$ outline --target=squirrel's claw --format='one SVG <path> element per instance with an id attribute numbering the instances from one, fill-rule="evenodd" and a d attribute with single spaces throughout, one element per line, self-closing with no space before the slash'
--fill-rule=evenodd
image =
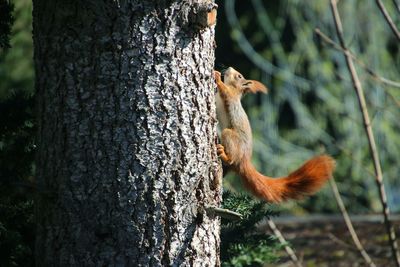
<path id="1" fill-rule="evenodd" d="M 218 71 L 214 70 L 214 76 L 217 83 L 222 82 L 221 77 L 221 73 Z"/>

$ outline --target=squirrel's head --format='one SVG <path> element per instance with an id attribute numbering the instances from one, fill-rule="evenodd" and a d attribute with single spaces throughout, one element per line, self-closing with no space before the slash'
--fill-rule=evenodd
<path id="1" fill-rule="evenodd" d="M 229 67 L 224 73 L 224 81 L 223 81 L 226 85 L 231 86 L 239 90 L 240 90 L 241 95 L 249 92 L 252 93 L 262 92 L 263 93 L 267 93 L 268 91 L 267 87 L 265 86 L 261 83 L 257 81 L 253 80 L 246 80 L 241 73 L 240 73 L 231 67 Z"/>

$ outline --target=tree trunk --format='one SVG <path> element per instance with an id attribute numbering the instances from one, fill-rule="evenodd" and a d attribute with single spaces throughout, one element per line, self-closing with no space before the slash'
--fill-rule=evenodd
<path id="1" fill-rule="evenodd" d="M 37 182 L 36 217 L 37 221 L 36 266 L 219 266 L 219 219 L 205 212 L 207 206 L 220 205 L 220 169 L 215 150 L 216 131 L 213 71 L 214 53 L 214 30 L 210 27 L 198 27 L 196 22 L 205 1 L 74 1 L 64 0 L 56 1 L 34 0 L 34 35 L 38 122 Z"/>

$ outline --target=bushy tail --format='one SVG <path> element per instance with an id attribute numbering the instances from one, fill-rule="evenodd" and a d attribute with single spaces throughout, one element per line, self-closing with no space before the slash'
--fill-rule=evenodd
<path id="1" fill-rule="evenodd" d="M 241 165 L 238 170 L 239 174 L 242 178 L 246 187 L 256 196 L 269 202 L 273 202 L 277 203 L 289 199 L 299 199 L 303 197 L 314 193 L 330 178 L 335 167 L 335 161 L 330 157 L 326 155 L 321 155 L 308 160 L 303 166 L 291 173 L 287 177 L 275 178 L 268 177 L 259 173 L 252 164 L 248 161 Z"/>

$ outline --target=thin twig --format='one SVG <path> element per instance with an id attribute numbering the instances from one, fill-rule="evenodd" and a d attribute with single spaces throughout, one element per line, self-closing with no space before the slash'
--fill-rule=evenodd
<path id="1" fill-rule="evenodd" d="M 385 78 L 378 74 L 367 66 L 364 62 L 360 60 L 349 50 L 348 51 L 348 52 L 351 58 L 355 61 L 369 74 L 376 80 L 388 85 L 395 87 L 399 87 L 400 89 L 400 82 L 393 81 L 389 79 Z M 328 44 L 336 50 L 344 52 L 344 50 L 340 45 L 335 42 L 320 30 L 321 29 L 315 28 L 315 32 L 324 42 Z"/>
<path id="2" fill-rule="evenodd" d="M 400 100 L 396 99 L 396 98 L 391 91 L 383 87 L 384 88 L 382 88 L 392 102 L 398 107 L 400 107 Z M 346 78 L 338 72 L 335 72 L 335 75 L 339 77 L 341 81 L 348 83 L 352 83 L 351 81 Z M 384 110 L 388 109 L 389 105 L 387 105 L 384 107 L 376 105 L 374 106 L 378 109 Z"/>
<path id="3" fill-rule="evenodd" d="M 400 101 L 397 99 L 396 98 L 392 93 L 387 91 L 387 93 L 388 95 L 397 106 L 400 107 Z"/>
<path id="4" fill-rule="evenodd" d="M 365 250 L 358 237 L 356 233 L 352 223 L 346 209 L 341 197 L 336 183 L 334 178 L 333 176 L 330 180 L 329 178 L 330 185 L 334 194 L 334 196 L 341 212 L 346 225 L 355 245 L 362 256 L 368 265 L 372 267 L 376 267 L 376 266 L 370 257 Z"/>
<path id="5" fill-rule="evenodd" d="M 397 11 L 400 13 L 400 4 L 398 0 L 393 0 L 393 3 Z"/>
<path id="6" fill-rule="evenodd" d="M 302 265 L 300 261 L 294 252 L 291 248 L 291 247 L 287 245 L 287 241 L 285 240 L 283 236 L 279 230 L 276 226 L 274 222 L 269 218 L 267 218 L 267 220 L 269 227 L 277 238 L 278 238 L 279 242 L 283 245 L 286 251 L 294 265 L 298 267 L 302 267 Z"/>
<path id="7" fill-rule="evenodd" d="M 381 12 L 389 26 L 394 34 L 398 40 L 399 42 L 400 40 L 400 33 L 393 21 L 385 7 L 381 1 L 382 0 L 375 0 L 376 3 Z"/>
<path id="8" fill-rule="evenodd" d="M 362 86 L 357 74 L 353 61 L 347 48 L 344 40 L 342 23 L 340 17 L 337 7 L 337 0 L 331 0 L 330 2 L 332 14 L 334 19 L 336 31 L 343 51 L 355 91 L 357 95 L 359 104 L 361 110 L 365 129 L 369 144 L 369 147 L 373 162 L 377 187 L 379 188 L 379 194 L 382 205 L 382 211 L 390 245 L 392 250 L 393 258 L 395 261 L 397 267 L 400 267 L 400 254 L 399 256 L 395 232 L 389 217 L 390 212 L 388 207 L 386 194 L 383 182 L 383 176 L 378 153 L 367 108 L 364 94 Z"/>
<path id="9" fill-rule="evenodd" d="M 353 245 L 349 244 L 346 242 L 342 240 L 336 236 L 332 233 L 329 233 L 327 234 L 330 239 L 336 243 L 349 249 L 353 251 L 358 251 Z"/>

